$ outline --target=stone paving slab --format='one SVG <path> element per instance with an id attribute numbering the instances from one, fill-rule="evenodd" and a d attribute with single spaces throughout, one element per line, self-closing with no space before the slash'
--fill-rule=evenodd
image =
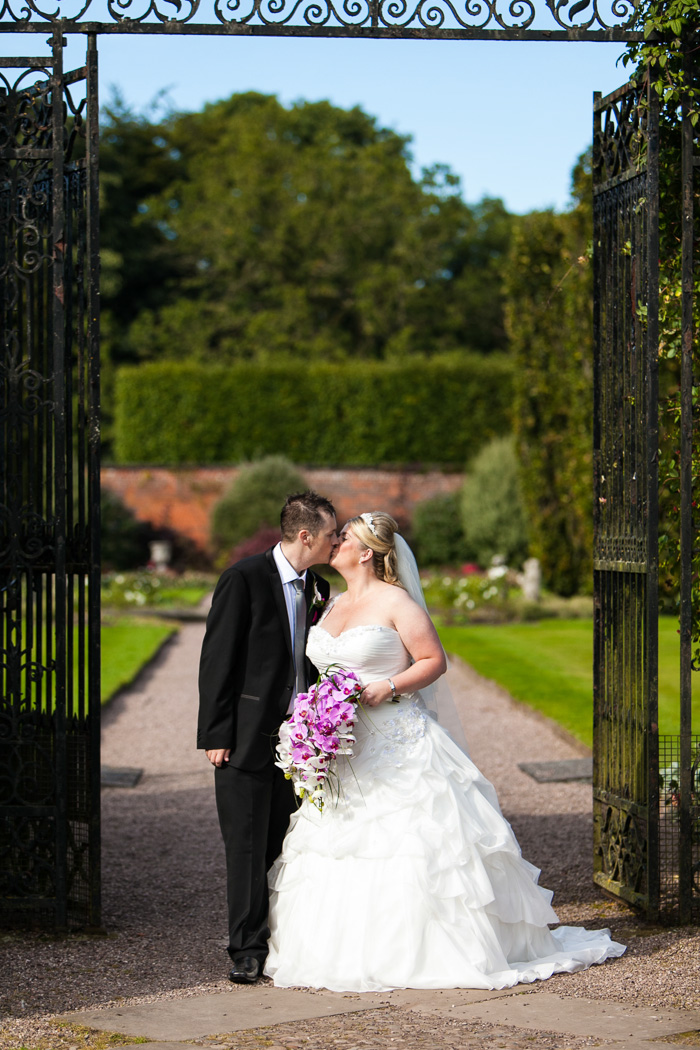
<path id="1" fill-rule="evenodd" d="M 444 1014 L 456 1007 L 489 1000 L 505 998 L 521 994 L 529 994 L 532 990 L 529 985 L 519 985 L 514 988 L 509 988 L 498 990 L 476 989 L 398 989 L 390 992 L 374 993 L 353 993 L 351 997 L 359 999 L 375 1008 L 384 1005 L 396 1007 L 406 1007 L 418 1011 L 424 1009 Z"/>
<path id="2" fill-rule="evenodd" d="M 305 1020 L 378 1008 L 378 1001 L 358 996 L 349 997 L 340 993 L 325 992 L 318 995 L 292 989 L 277 989 L 273 987 L 244 988 L 230 991 L 136 1005 L 84 1011 L 62 1015 L 59 1019 L 101 1030 L 115 1031 L 125 1035 L 145 1037 L 154 1040 L 188 1040 L 219 1033 L 239 1031 L 286 1022 Z"/>
<path id="3" fill-rule="evenodd" d="M 661 1039 L 700 1028 L 700 1011 L 655 1010 L 647 1007 L 637 1007 L 624 1003 L 567 997 L 544 992 L 513 996 L 504 1002 L 483 1002 L 456 1006 L 450 1010 L 450 1016 L 462 1020 L 473 1019 L 498 1024 L 505 1024 L 524 1029 L 551 1031 L 577 1037 L 592 1036 L 637 1045 L 642 1041 Z M 443 1012 L 439 1005 L 422 1004 L 418 1009 L 424 1012 Z"/>
<path id="4" fill-rule="evenodd" d="M 139 768 L 123 767 L 111 767 L 102 765 L 101 770 L 101 787 L 132 788 L 137 786 L 143 774 L 143 769 Z"/>
<path id="5" fill-rule="evenodd" d="M 561 783 L 571 781 L 581 781 L 592 782 L 593 772 L 592 768 L 593 762 L 592 756 L 572 759 L 543 762 L 524 762 L 518 763 L 518 768 L 540 783 Z"/>

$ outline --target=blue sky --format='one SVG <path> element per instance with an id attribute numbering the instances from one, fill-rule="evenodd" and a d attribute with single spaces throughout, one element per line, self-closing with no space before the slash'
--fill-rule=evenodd
<path id="1" fill-rule="evenodd" d="M 114 86 L 132 106 L 144 110 L 164 87 L 175 109 L 194 109 L 238 91 L 253 90 L 275 94 L 283 101 L 328 99 L 343 108 L 358 104 L 386 126 L 413 137 L 412 151 L 418 167 L 439 162 L 448 164 L 461 178 L 464 198 L 472 203 L 485 195 L 501 197 L 513 212 L 567 205 L 572 164 L 591 139 L 592 91 L 609 92 L 628 79 L 623 65 L 615 65 L 623 44 L 556 42 L 366 40 L 242 37 L 146 37 L 105 35 L 99 42 L 101 99 L 105 101 Z M 35 50 L 45 39 L 12 34 L 0 39 L 2 54 L 20 54 Z M 70 37 L 68 62 L 77 66 L 84 44 L 80 38 Z"/>

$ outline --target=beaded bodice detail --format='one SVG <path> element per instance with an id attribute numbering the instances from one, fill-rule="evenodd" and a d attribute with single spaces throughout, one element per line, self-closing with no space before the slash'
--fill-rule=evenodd
<path id="1" fill-rule="evenodd" d="M 355 673 L 363 684 L 393 677 L 411 665 L 411 659 L 397 631 L 384 625 L 361 625 L 347 629 L 337 636 L 331 634 L 324 628 L 323 621 L 309 630 L 306 654 L 321 674 L 334 665 Z M 357 758 L 362 751 L 366 759 L 391 759 L 392 763 L 400 765 L 424 736 L 427 716 L 424 705 L 418 692 L 402 695 L 399 703 L 385 702 L 370 709 L 359 709 L 355 733 L 357 741 L 354 751 Z"/>

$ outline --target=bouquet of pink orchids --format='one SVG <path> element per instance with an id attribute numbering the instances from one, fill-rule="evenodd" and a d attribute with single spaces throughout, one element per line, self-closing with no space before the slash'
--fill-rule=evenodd
<path id="1" fill-rule="evenodd" d="M 352 745 L 355 741 L 352 731 L 355 724 L 356 704 L 360 701 L 362 685 L 354 673 L 332 665 L 310 690 L 297 695 L 292 714 L 280 727 L 276 764 L 293 783 L 295 792 L 302 800 L 306 797 L 322 812 L 325 803 L 328 782 L 336 777 L 334 763 L 338 755 L 352 756 Z"/>

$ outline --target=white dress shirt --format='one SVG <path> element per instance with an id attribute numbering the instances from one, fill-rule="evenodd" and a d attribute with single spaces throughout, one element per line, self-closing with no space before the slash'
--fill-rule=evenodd
<path id="1" fill-rule="evenodd" d="M 306 571 L 301 575 L 292 567 L 282 552 L 280 542 L 274 548 L 272 553 L 281 579 L 292 641 L 293 645 L 296 630 L 295 613 L 295 601 L 296 589 L 293 581 L 300 579 L 306 584 Z M 297 693 L 294 687 L 288 710 L 291 714 Z"/>

